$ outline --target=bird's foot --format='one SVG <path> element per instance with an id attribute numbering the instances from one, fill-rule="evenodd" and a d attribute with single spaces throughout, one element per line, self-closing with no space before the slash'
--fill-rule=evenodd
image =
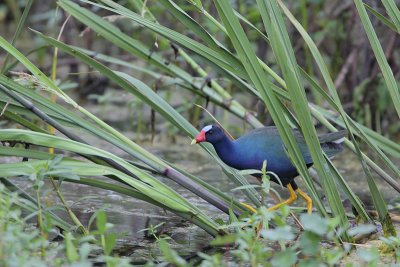
<path id="1" fill-rule="evenodd" d="M 280 207 L 284 205 L 288 205 L 294 202 L 297 198 L 296 192 L 295 192 L 290 184 L 288 184 L 287 187 L 289 191 L 290 195 L 290 197 L 286 200 L 279 203 L 269 208 L 268 207 L 268 211 L 271 211 L 279 209 Z"/>
<path id="2" fill-rule="evenodd" d="M 296 192 L 299 193 L 300 196 L 306 201 L 307 205 L 307 211 L 310 215 L 312 212 L 312 207 L 313 209 L 312 203 L 312 199 L 304 192 L 300 189 L 297 189 Z"/>

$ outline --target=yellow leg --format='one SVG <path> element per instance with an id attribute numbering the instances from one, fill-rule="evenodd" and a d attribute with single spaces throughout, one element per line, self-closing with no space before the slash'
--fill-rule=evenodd
<path id="1" fill-rule="evenodd" d="M 295 190 L 297 191 L 302 198 L 306 201 L 307 205 L 307 211 L 310 215 L 312 212 L 312 199 L 304 192 L 300 189 Z"/>
<path id="2" fill-rule="evenodd" d="M 288 184 L 287 187 L 289 191 L 290 195 L 289 199 L 286 200 L 273 206 L 268 209 L 270 211 L 275 210 L 282 206 L 283 205 L 288 205 L 294 202 L 297 198 L 296 192 L 295 192 L 290 184 Z"/>
<path id="3" fill-rule="evenodd" d="M 241 202 L 239 203 L 253 213 L 256 213 L 257 212 L 255 208 L 245 203 Z"/>
<path id="4" fill-rule="evenodd" d="M 251 212 L 255 214 L 256 212 L 257 214 L 257 210 L 253 207 L 245 203 L 241 202 L 239 203 L 242 205 L 246 208 Z M 259 231 L 261 231 L 263 225 L 263 221 L 260 221 L 256 227 L 255 229 L 256 233 L 257 238 L 259 235 Z"/>

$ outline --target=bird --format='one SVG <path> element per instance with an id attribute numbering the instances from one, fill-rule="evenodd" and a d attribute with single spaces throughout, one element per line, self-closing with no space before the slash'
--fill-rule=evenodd
<path id="1" fill-rule="evenodd" d="M 250 169 L 261 170 L 263 166 L 263 162 L 266 161 L 266 170 L 273 173 L 279 177 L 279 181 L 274 175 L 270 176 L 271 181 L 281 184 L 288 189 L 290 196 L 289 198 L 269 208 L 270 211 L 275 210 L 284 205 L 288 205 L 294 202 L 297 198 L 297 193 L 304 199 L 307 205 L 307 212 L 312 214 L 312 199 L 298 187 L 294 179 L 299 175 L 297 170 L 289 158 L 284 144 L 276 126 L 266 126 L 252 130 L 244 135 L 235 140 L 228 137 L 222 128 L 215 124 L 205 126 L 193 140 L 192 145 L 204 142 L 208 142 L 212 144 L 219 158 L 227 165 L 238 170 L 245 170 Z M 343 150 L 342 142 L 347 135 L 347 130 L 342 130 L 332 133 L 324 134 L 317 137 L 319 141 L 322 149 L 329 158 L 331 158 Z M 307 168 L 313 166 L 313 161 L 303 136 L 298 129 L 292 129 L 296 141 L 306 164 Z M 251 174 L 256 177 L 261 181 L 261 174 Z M 243 205 L 251 209 L 247 204 L 243 203 Z"/>

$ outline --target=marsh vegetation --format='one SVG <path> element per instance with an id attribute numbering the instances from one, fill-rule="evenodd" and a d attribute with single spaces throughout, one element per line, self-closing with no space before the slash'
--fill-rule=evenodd
<path id="1" fill-rule="evenodd" d="M 133 265 L 162 266 L 170 264 L 176 266 L 322 266 L 397 265 L 400 260 L 399 212 L 400 172 L 400 95 L 399 88 L 400 66 L 400 14 L 398 1 L 304 1 L 235 1 L 221 0 L 211 1 L 73 0 L 46 1 L 23 0 L 0 2 L 0 111 L 0 266 L 129 266 Z M 287 190 L 272 182 L 267 163 L 261 170 L 238 171 L 224 164 L 209 143 L 190 148 L 190 142 L 203 126 L 218 122 L 234 139 L 262 125 L 276 125 L 287 154 L 300 176 L 296 181 L 311 197 L 314 205 L 312 214 L 307 214 L 304 201 L 300 199 L 275 211 L 267 208 L 287 197 Z M 337 131 L 346 128 L 345 151 L 331 160 L 321 148 L 317 134 Z M 299 128 L 314 166 L 308 169 L 291 128 Z M 262 177 L 261 182 L 249 175 L 256 172 Z"/>

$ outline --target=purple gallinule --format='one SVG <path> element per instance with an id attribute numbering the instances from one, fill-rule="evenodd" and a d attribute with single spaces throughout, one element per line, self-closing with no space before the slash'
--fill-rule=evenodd
<path id="1" fill-rule="evenodd" d="M 312 200 L 307 194 L 297 187 L 294 179 L 298 174 L 297 170 L 288 157 L 282 140 L 276 127 L 272 126 L 264 127 L 253 130 L 235 140 L 231 140 L 219 126 L 215 125 L 209 125 L 204 127 L 192 142 L 192 144 L 203 142 L 207 142 L 211 143 L 222 161 L 229 166 L 239 170 L 252 169 L 261 170 L 265 159 L 267 163 L 267 171 L 275 173 L 279 178 L 283 186 L 288 188 L 290 195 L 288 199 L 268 209 L 274 210 L 285 204 L 290 204 L 297 199 L 296 192 L 307 202 L 307 212 L 312 213 Z M 347 133 L 346 129 L 333 133 L 325 134 L 318 137 L 322 148 L 326 155 L 331 158 L 342 150 L 342 143 Z M 308 168 L 314 164 L 304 138 L 298 130 L 294 128 L 293 133 L 298 144 L 306 164 Z M 275 176 L 271 176 L 272 181 L 279 183 Z M 260 179 L 260 174 L 254 174 L 254 176 Z"/>

